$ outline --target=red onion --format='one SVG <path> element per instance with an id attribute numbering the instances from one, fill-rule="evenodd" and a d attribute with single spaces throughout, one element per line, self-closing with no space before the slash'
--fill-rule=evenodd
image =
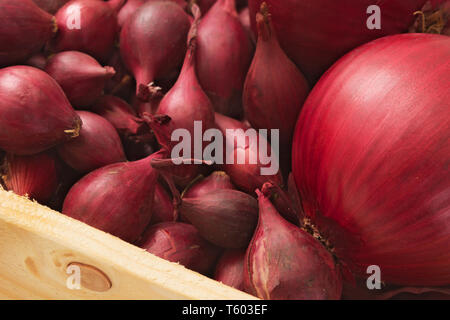
<path id="1" fill-rule="evenodd" d="M 197 26 L 199 15 L 198 7 L 194 5 L 193 9 L 196 15 L 196 19 L 191 29 L 188 41 L 188 48 L 181 72 L 177 81 L 170 91 L 164 97 L 160 103 L 158 108 L 157 113 L 169 116 L 171 120 L 170 125 L 166 126 L 153 125 L 151 120 L 150 124 L 161 145 L 168 146 L 169 151 L 174 144 L 171 140 L 171 136 L 174 130 L 181 128 L 189 131 L 191 137 L 195 137 L 194 123 L 197 121 L 201 122 L 202 127 L 201 136 L 207 130 L 214 127 L 214 110 L 210 100 L 203 90 L 198 82 L 195 70 L 195 56 L 197 44 L 196 40 Z M 194 140 L 191 144 L 194 151 Z"/>
<path id="2" fill-rule="evenodd" d="M 244 264 L 246 252 L 245 250 L 227 250 L 221 257 L 217 264 L 214 276 L 214 279 L 227 285 L 235 288 L 242 291 L 245 289 L 244 284 Z"/>
<path id="3" fill-rule="evenodd" d="M 414 19 L 413 13 L 421 8 L 427 0 L 388 0 L 380 2 L 369 0 L 348 0 L 344 2 L 332 0 L 303 1 L 295 0 L 250 0 L 249 5 L 253 26 L 256 26 L 255 16 L 264 1 L 268 4 L 273 20 L 274 25 L 282 47 L 290 58 L 296 63 L 309 80 L 316 81 L 329 66 L 349 50 L 374 39 L 388 35 L 406 32 Z M 369 29 L 366 22 L 372 14 L 366 14 L 370 5 L 376 5 L 380 8 L 381 16 L 381 29 Z"/>
<path id="4" fill-rule="evenodd" d="M 137 117 L 136 113 L 132 107 L 125 101 L 117 97 L 110 95 L 105 95 L 91 108 L 94 112 L 100 115 L 109 121 L 117 130 L 122 138 L 125 139 L 132 137 L 136 137 L 137 140 L 140 135 L 145 135 L 149 133 L 149 129 L 145 122 Z"/>
<path id="5" fill-rule="evenodd" d="M 208 169 L 207 165 L 212 164 L 208 161 L 198 159 L 186 158 L 170 158 L 168 154 L 168 158 L 160 160 L 161 159 L 156 160 L 152 162 L 152 166 L 156 169 L 163 175 L 165 179 L 168 184 L 174 183 L 172 187 L 176 189 L 176 185 L 182 190 L 189 186 L 194 179 L 199 176 L 205 174 Z M 187 164 L 183 163 L 177 165 L 174 160 L 186 160 L 191 162 L 191 164 Z M 163 150 L 167 150 L 164 146 Z"/>
<path id="6" fill-rule="evenodd" d="M 258 41 L 254 58 L 245 82 L 243 101 L 246 118 L 255 129 L 280 129 L 280 163 L 285 172 L 290 172 L 290 151 L 292 144 L 292 138 L 297 117 L 304 102 L 309 92 L 309 87 L 307 81 L 292 61 L 288 58 L 280 47 L 275 33 L 266 3 L 261 6 L 261 13 L 257 14 Z"/>
<path id="7" fill-rule="evenodd" d="M 48 60 L 45 71 L 55 79 L 62 88 L 72 105 L 76 107 L 87 107 L 93 104 L 102 94 L 106 81 L 115 75 L 115 71 L 111 66 L 103 67 L 92 57 L 84 53 L 76 51 L 65 51 L 54 55 Z"/>
<path id="8" fill-rule="evenodd" d="M 107 232 L 129 242 L 135 242 L 143 232 L 151 220 L 155 188 L 158 174 L 150 165 L 151 160 L 162 156 L 161 153 L 155 153 L 147 158 L 133 162 L 123 162 L 114 164 L 95 170 L 84 177 L 71 188 L 64 202 L 63 213 L 103 231 Z"/>
<path id="9" fill-rule="evenodd" d="M 58 164 L 60 165 L 59 176 L 59 182 L 56 188 L 56 190 L 52 196 L 49 200 L 44 203 L 55 211 L 62 212 L 62 209 L 65 197 L 66 197 L 70 189 L 77 181 L 81 179 L 83 175 L 73 169 L 65 163 L 58 156 Z"/>
<path id="10" fill-rule="evenodd" d="M 30 0 L 0 0 L 0 67 L 19 63 L 24 61 L 34 53 L 38 52 L 53 35 L 56 31 L 56 24 L 52 16 L 40 8 Z"/>
<path id="11" fill-rule="evenodd" d="M 123 6 L 119 12 L 118 17 L 118 22 L 120 27 L 122 27 L 125 23 L 135 12 L 140 6 L 147 2 L 158 1 L 170 1 L 176 3 L 182 7 L 183 8 L 185 8 L 187 4 L 185 0 L 128 0 L 124 6 Z"/>
<path id="12" fill-rule="evenodd" d="M 142 100 L 147 101 L 151 95 L 151 83 L 158 78 L 163 77 L 169 74 L 181 64 L 186 51 L 186 39 L 190 24 L 188 16 L 179 5 L 168 1 L 154 1 L 143 4 L 134 14 L 133 18 L 128 20 L 123 27 L 120 36 L 120 43 L 121 53 L 124 63 L 133 73 L 137 83 L 137 96 Z"/>
<path id="13" fill-rule="evenodd" d="M 215 171 L 207 177 L 200 176 L 200 178 L 196 180 L 184 191 L 182 196 L 188 198 L 200 198 L 204 195 L 217 190 L 221 190 L 225 189 L 230 190 L 234 189 L 234 187 L 229 176 L 225 172 L 221 171 Z"/>
<path id="14" fill-rule="evenodd" d="M 9 153 L 6 157 L 3 166 L 2 179 L 7 189 L 12 191 L 19 195 L 26 196 L 39 202 L 43 203 L 50 199 L 55 192 L 59 182 L 59 164 L 57 159 L 53 153 L 40 153 L 40 154 L 29 156 L 16 156 Z"/>
<path id="15" fill-rule="evenodd" d="M 141 159 L 146 157 L 154 152 L 154 147 L 155 139 L 148 126 L 144 121 L 138 118 L 133 108 L 125 101 L 117 97 L 109 95 L 105 95 L 91 108 L 92 110 L 106 119 L 114 126 L 120 135 L 127 158 L 132 161 Z"/>
<path id="16" fill-rule="evenodd" d="M 437 286 L 450 284 L 450 204 L 449 200 L 450 180 L 449 170 L 450 140 L 449 120 L 450 100 L 449 82 L 450 38 L 438 35 L 420 34 L 406 34 L 379 39 L 354 50 L 336 63 L 322 78 L 311 93 L 304 106 L 297 125 L 293 145 L 293 172 L 301 197 L 304 211 L 335 248 L 336 255 L 358 275 L 367 277 L 367 267 L 373 265 L 380 266 L 382 282 L 412 286 Z"/>
<path id="17" fill-rule="evenodd" d="M 56 13 L 57 10 L 70 0 L 33 0 L 33 2 L 37 4 L 40 8 L 48 12 L 53 14 Z"/>
<path id="18" fill-rule="evenodd" d="M 105 92 L 109 94 L 117 96 L 128 101 L 134 94 L 134 79 L 129 74 L 121 59 L 120 50 L 117 48 L 113 53 L 107 63 L 107 65 L 113 67 L 116 72 L 114 76 L 107 81 L 105 85 Z"/>
<path id="19" fill-rule="evenodd" d="M 242 91 L 246 75 L 251 62 L 253 51 L 253 47 L 244 28 L 240 22 L 235 6 L 235 0 L 218 0 L 201 21 L 198 28 L 197 73 L 201 85 L 212 101 L 216 111 L 223 114 L 231 116 L 238 116 L 242 114 Z"/>
<path id="20" fill-rule="evenodd" d="M 117 32 L 118 32 L 117 13 L 124 1 L 124 0 L 95 1 L 89 0 L 71 0 L 56 12 L 56 18 L 59 30 L 52 46 L 55 51 L 67 51 L 71 50 L 80 51 L 88 54 L 101 62 L 106 62 L 112 53 Z"/>
<path id="21" fill-rule="evenodd" d="M 248 7 L 246 7 L 239 12 L 239 17 L 240 21 L 247 33 L 249 38 L 255 43 L 255 37 L 251 28 L 250 13 L 250 12 Z"/>
<path id="22" fill-rule="evenodd" d="M 258 213 L 258 205 L 255 199 L 248 194 L 235 190 L 224 189 L 211 192 L 197 198 L 189 198 L 183 197 L 181 204 L 178 209 L 184 218 L 196 227 L 204 238 L 214 244 L 223 248 L 230 248 L 232 249 L 243 248 L 247 246 L 251 238 L 256 225 Z"/>
<path id="23" fill-rule="evenodd" d="M 173 201 L 171 197 L 161 184 L 157 183 L 155 191 L 154 206 L 154 211 L 152 217 L 151 224 L 155 224 L 165 222 L 170 222 L 176 220 L 176 216 L 174 210 Z"/>
<path id="24" fill-rule="evenodd" d="M 257 155 L 258 151 L 253 144 L 251 144 L 246 140 L 244 144 L 239 139 L 233 140 L 233 138 L 226 135 L 226 129 L 238 129 L 247 130 L 248 126 L 237 120 L 215 113 L 215 120 L 217 128 L 221 130 L 225 138 L 225 143 L 235 147 L 232 153 L 226 154 L 226 158 L 223 165 L 218 165 L 218 169 L 225 171 L 230 177 L 233 183 L 240 189 L 248 193 L 253 193 L 256 189 L 261 187 L 266 182 L 270 181 L 278 185 L 282 185 L 283 179 L 280 171 L 274 175 L 261 175 L 261 168 L 267 167 L 259 162 L 256 164 L 250 164 L 251 155 Z M 243 155 L 245 158 L 245 164 L 237 164 L 239 163 L 230 164 L 230 159 L 234 159 L 239 155 Z M 259 135 L 257 139 L 263 139 L 265 138 Z M 228 149 L 225 145 L 224 150 Z M 238 135 L 240 138 L 241 134 Z"/>
<path id="25" fill-rule="evenodd" d="M 25 65 L 26 65 L 37 68 L 43 70 L 44 70 L 47 63 L 47 58 L 44 54 L 40 53 L 37 53 L 30 57 L 25 63 Z"/>
<path id="26" fill-rule="evenodd" d="M 126 160 L 120 138 L 112 124 L 102 117 L 91 112 L 83 111 L 76 111 L 83 122 L 83 126 L 78 137 L 69 142 L 58 147 L 58 152 L 61 158 L 71 167 L 81 173 L 86 173 L 106 165 Z"/>
<path id="27" fill-rule="evenodd" d="M 26 66 L 14 66 L 0 70 L 0 148 L 11 153 L 22 155 L 29 155 L 38 153 L 78 136 L 82 123 L 80 119 L 71 106 L 64 93 L 55 80 L 41 70 Z"/>
<path id="28" fill-rule="evenodd" d="M 258 190 L 259 212 L 259 220 L 258 225 L 247 251 L 244 266 L 244 278 L 246 291 L 262 299 L 284 300 L 289 299 L 296 300 L 339 299 L 341 295 L 342 281 L 332 256 L 323 245 L 308 233 L 284 220 L 279 214 L 266 196 Z"/>
<path id="29" fill-rule="evenodd" d="M 145 249 L 149 252 L 169 261 L 178 263 L 194 271 L 205 274 L 208 274 L 213 267 L 221 251 L 220 249 L 212 245 L 200 237 L 199 233 L 192 225 L 176 222 L 166 222 L 150 227 L 145 233 L 140 241 L 139 246 Z"/>

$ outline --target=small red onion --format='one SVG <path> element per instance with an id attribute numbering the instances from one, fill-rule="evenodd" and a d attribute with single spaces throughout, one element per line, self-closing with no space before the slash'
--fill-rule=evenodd
<path id="1" fill-rule="evenodd" d="M 235 185 L 240 189 L 248 193 L 253 194 L 256 189 L 261 187 L 266 182 L 270 181 L 278 185 L 283 185 L 283 178 L 280 171 L 273 175 L 261 175 L 261 168 L 267 167 L 259 162 L 255 164 L 250 164 L 250 156 L 259 154 L 257 148 L 246 140 L 244 143 L 240 142 L 241 138 L 234 141 L 232 137 L 226 135 L 226 129 L 230 129 L 234 130 L 239 129 L 245 130 L 249 129 L 248 125 L 234 119 L 215 113 L 215 120 L 217 128 L 221 130 L 225 138 L 225 143 L 230 145 L 229 149 L 234 148 L 231 153 L 225 155 L 224 164 L 218 166 L 219 169 L 225 171 L 230 177 L 234 185 Z M 234 161 L 234 164 L 230 164 L 230 159 L 236 159 L 238 154 L 245 157 L 245 164 L 239 164 Z M 257 139 L 263 139 L 265 138 L 259 135 Z M 242 135 L 238 133 L 238 137 L 242 137 Z M 226 145 L 223 150 L 227 150 Z M 267 149 L 270 150 L 270 144 Z"/>
<path id="2" fill-rule="evenodd" d="M 133 15 L 133 18 L 128 20 L 123 27 L 120 36 L 120 47 L 123 60 L 126 66 L 132 71 L 137 83 L 136 93 L 139 98 L 144 101 L 148 101 L 151 95 L 151 85 L 153 81 L 169 74 L 181 64 L 186 51 L 186 39 L 190 24 L 188 16 L 180 6 L 169 1 L 151 1 L 140 6 Z"/>
<path id="3" fill-rule="evenodd" d="M 57 82 L 44 72 L 36 68 L 25 66 L 14 66 L 0 69 L 0 147 L 8 152 L 21 155 L 29 155 L 38 153 L 78 136 L 82 123 L 80 118 L 75 112 Z"/>
<path id="4" fill-rule="evenodd" d="M 194 271 L 207 275 L 213 268 L 217 259 L 220 254 L 221 250 L 202 239 L 195 227 L 188 224 L 176 222 L 167 222 L 151 226 L 145 233 L 139 242 L 139 246 L 151 253 L 171 262 L 176 262 Z"/>
<path id="5" fill-rule="evenodd" d="M 234 189 L 234 187 L 229 176 L 225 172 L 221 171 L 215 171 L 207 177 L 200 176 L 200 178 L 195 180 L 188 188 L 184 191 L 182 196 L 188 198 L 199 198 L 206 194 L 219 190 L 227 189 L 230 190 Z"/>
<path id="6" fill-rule="evenodd" d="M 144 231 L 151 220 L 153 211 L 154 195 L 158 174 L 150 165 L 151 160 L 162 156 L 162 153 L 155 153 L 147 158 L 133 162 L 123 162 L 114 164 L 95 170 L 84 177 L 71 188 L 64 202 L 62 213 L 132 243 L 136 241 Z"/>
<path id="7" fill-rule="evenodd" d="M 248 244 L 251 238 L 257 222 L 258 205 L 256 200 L 248 194 L 236 190 L 222 189 L 209 193 L 197 198 L 183 198 L 178 209 L 182 216 L 195 226 L 204 238 L 214 244 L 223 248 L 228 248 L 232 249 L 245 248 Z"/>
<path id="8" fill-rule="evenodd" d="M 75 107 L 87 107 L 93 104 L 101 95 L 107 81 L 115 75 L 115 70 L 110 66 L 103 67 L 92 57 L 84 53 L 77 51 L 64 51 L 56 54 L 50 57 L 44 70 L 57 81 L 64 91 L 71 104 Z"/>
<path id="9" fill-rule="evenodd" d="M 124 2 L 124 0 L 95 1 L 89 0 L 71 0 L 56 12 L 56 18 L 59 30 L 57 36 L 52 43 L 52 48 L 56 51 L 68 51 L 72 50 L 79 51 L 89 54 L 97 60 L 103 63 L 107 61 L 113 51 L 116 35 L 118 31 L 117 16 L 118 10 Z"/>
<path id="10" fill-rule="evenodd" d="M 332 256 L 322 244 L 308 233 L 284 220 L 279 214 L 268 198 L 258 190 L 259 212 L 259 220 L 258 225 L 247 251 L 244 266 L 244 275 L 246 291 L 262 299 L 284 300 L 289 299 L 295 300 L 340 299 L 342 286 L 342 279 Z"/>
<path id="11" fill-rule="evenodd" d="M 34 53 L 38 52 L 44 46 L 47 41 L 49 41 L 56 31 L 56 24 L 52 16 L 40 8 L 30 0 L 0 0 L 0 67 L 19 63 L 23 62 Z"/>
<path id="12" fill-rule="evenodd" d="M 102 117 L 91 112 L 83 111 L 76 111 L 83 122 L 83 126 L 78 137 L 69 142 L 58 147 L 58 152 L 61 158 L 71 167 L 81 173 L 86 173 L 101 167 L 118 162 L 126 161 L 126 159 L 120 138 L 117 132 L 111 123 Z"/>
<path id="13" fill-rule="evenodd" d="M 198 40 L 197 61 L 197 73 L 199 81 L 203 88 L 210 98 L 217 112 L 231 116 L 240 116 L 242 113 L 242 91 L 246 75 L 251 62 L 253 51 L 253 46 L 244 28 L 240 22 L 235 6 L 235 0 L 218 0 L 214 5 L 206 14 L 199 24 L 197 42 Z"/>
<path id="14" fill-rule="evenodd" d="M 261 12 L 256 15 L 257 22 L 258 36 L 256 51 L 249 71 L 247 75 L 244 88 L 243 101 L 246 118 L 255 129 L 278 129 L 280 136 L 280 163 L 282 167 L 282 171 L 286 173 L 290 172 L 292 140 L 296 122 L 302 106 L 309 93 L 309 86 L 303 75 L 292 61 L 288 58 L 279 45 L 275 31 L 273 27 L 267 6 L 264 2 L 261 7 Z"/>

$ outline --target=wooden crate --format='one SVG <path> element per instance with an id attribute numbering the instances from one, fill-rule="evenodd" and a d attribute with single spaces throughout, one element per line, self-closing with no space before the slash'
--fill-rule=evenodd
<path id="1" fill-rule="evenodd" d="M 223 300 L 234 299 L 256 299 L 251 296 L 189 270 L 180 265 L 163 260 L 145 251 L 118 238 L 89 226 L 15 194 L 0 189 L 0 299 L 219 299 Z M 78 266 L 81 273 L 81 289 L 70 289 L 67 283 L 72 274 L 67 274 L 67 267 L 73 265 Z"/>

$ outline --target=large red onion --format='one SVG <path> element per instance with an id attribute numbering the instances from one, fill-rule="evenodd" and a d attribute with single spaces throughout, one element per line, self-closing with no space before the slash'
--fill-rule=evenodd
<path id="1" fill-rule="evenodd" d="M 257 156 L 258 152 L 257 146 L 249 142 L 244 136 L 245 132 L 249 127 L 241 122 L 223 115 L 216 113 L 215 116 L 215 121 L 217 128 L 221 130 L 225 138 L 224 145 L 225 143 L 224 150 L 227 150 L 227 144 L 231 146 L 228 148 L 234 150 L 229 153 L 224 152 L 225 155 L 224 164 L 218 165 L 218 169 L 225 171 L 230 177 L 233 183 L 240 189 L 252 195 L 257 188 L 261 188 L 264 183 L 269 181 L 279 185 L 283 185 L 283 178 L 280 169 L 275 175 L 261 175 L 261 169 L 270 166 L 268 165 L 264 165 L 259 161 L 255 164 L 250 164 L 250 157 Z M 244 133 L 238 133 L 238 140 L 226 135 L 226 129 L 242 129 Z M 238 156 L 242 156 L 246 159 L 244 164 L 239 164 L 236 160 Z M 258 140 L 265 138 L 258 134 Z M 235 159 L 233 164 L 231 164 L 231 159 Z M 270 144 L 268 147 L 270 151 Z"/>
<path id="2" fill-rule="evenodd" d="M 167 222 L 151 226 L 145 233 L 139 242 L 139 246 L 143 248 L 149 252 L 169 261 L 178 263 L 194 271 L 207 275 L 213 268 L 222 250 L 212 245 L 202 238 L 194 226 L 188 224 L 176 222 Z"/>
<path id="3" fill-rule="evenodd" d="M 126 161 L 126 159 L 120 138 L 116 130 L 111 123 L 99 115 L 86 111 L 76 111 L 83 123 L 83 126 L 78 137 L 58 147 L 58 152 L 61 158 L 71 167 L 81 173 L 86 173 L 101 167 L 117 162 Z"/>
<path id="4" fill-rule="evenodd" d="M 437 286 L 450 284 L 450 154 L 450 90 L 450 38 L 438 35 L 420 34 L 406 34 L 382 38 L 356 49 L 337 62 L 322 78 L 311 93 L 305 104 L 297 125 L 293 145 L 293 171 L 306 216 L 313 221 L 335 248 L 336 255 L 359 275 L 367 277 L 366 268 L 372 265 L 380 266 L 382 281 L 409 286 Z"/>
<path id="5" fill-rule="evenodd" d="M 103 67 L 92 57 L 84 53 L 77 51 L 65 51 L 54 55 L 48 60 L 45 71 L 55 79 L 64 91 L 71 104 L 75 107 L 87 107 L 91 105 L 102 95 L 106 82 L 115 75 L 115 70 L 110 66 Z"/>
<path id="6" fill-rule="evenodd" d="M 19 195 L 26 196 L 39 202 L 43 203 L 50 199 L 56 191 L 59 181 L 59 173 L 60 165 L 56 156 L 52 153 L 40 153 L 40 154 L 29 156 L 18 156 L 10 154 L 7 155 L 1 169 L 2 173 L 1 179 L 4 183 L 7 189 L 12 191 Z"/>
<path id="7" fill-rule="evenodd" d="M 113 50 L 117 32 L 118 32 L 117 13 L 124 1 L 124 0 L 95 1 L 89 0 L 71 0 L 61 8 L 58 11 L 55 16 L 58 24 L 58 33 L 52 44 L 52 48 L 57 51 L 65 51 L 74 50 L 86 53 L 103 63 L 107 61 Z"/>
<path id="8" fill-rule="evenodd" d="M 148 225 L 152 217 L 155 186 L 157 182 L 158 173 L 150 165 L 150 160 L 161 157 L 161 153 L 156 153 L 146 158 L 138 161 L 117 163 L 95 170 L 84 177 L 71 188 L 64 202 L 62 213 L 104 231 L 110 233 L 128 242 L 133 242 L 137 240 Z"/>
<path id="9" fill-rule="evenodd" d="M 25 66 L 14 66 L 0 70 L 0 148 L 11 153 L 22 155 L 29 155 L 38 153 L 78 136 L 82 123 L 80 118 L 71 106 L 64 93 L 55 80 L 44 72 L 36 68 Z"/>
<path id="10" fill-rule="evenodd" d="M 414 12 L 420 9 L 427 0 L 389 0 L 383 1 L 361 0 L 345 0 L 341 1 L 329 0 L 304 1 L 300 0 L 249 0 L 249 7 L 251 12 L 253 28 L 255 25 L 255 16 L 263 2 L 267 3 L 272 15 L 274 25 L 282 47 L 288 55 L 299 67 L 311 81 L 317 80 L 324 71 L 334 62 L 348 51 L 362 44 L 383 36 L 406 32 L 414 20 Z M 367 9 L 372 5 L 378 5 L 381 12 L 381 29 L 368 29 L 367 20 L 371 14 L 367 14 Z"/>
<path id="11" fill-rule="evenodd" d="M 245 82 L 243 101 L 246 118 L 255 129 L 278 129 L 280 133 L 280 162 L 285 172 L 290 172 L 290 153 L 296 120 L 303 104 L 309 92 L 309 87 L 307 81 L 295 65 L 286 55 L 280 47 L 273 27 L 267 5 L 263 4 L 260 13 L 256 15 L 258 34 L 256 52 Z"/>
<path id="12" fill-rule="evenodd" d="M 339 271 L 332 256 L 322 244 L 308 233 L 283 219 L 276 210 L 266 195 L 258 190 L 259 212 L 259 223 L 247 251 L 244 266 L 244 280 L 246 291 L 264 299 L 283 300 L 287 299 L 296 300 L 339 299 L 341 295 L 342 281 Z"/>
<path id="13" fill-rule="evenodd" d="M 242 90 L 246 75 L 251 62 L 253 51 L 253 46 L 244 28 L 240 22 L 235 6 L 235 0 L 218 0 L 201 21 L 198 28 L 197 73 L 201 85 L 212 101 L 216 111 L 223 114 L 231 116 L 238 116 L 242 114 Z"/>
<path id="14" fill-rule="evenodd" d="M 38 52 L 53 35 L 56 31 L 56 24 L 52 16 L 40 8 L 30 0 L 0 0 L 0 67 L 22 62 L 34 53 Z"/>
<path id="15" fill-rule="evenodd" d="M 37 4 L 40 8 L 48 12 L 53 14 L 56 13 L 57 10 L 70 0 L 33 0 L 33 2 Z"/>
<path id="16" fill-rule="evenodd" d="M 140 99 L 147 101 L 151 94 L 151 83 L 157 79 L 168 75 L 182 63 L 186 50 L 186 40 L 190 25 L 190 21 L 188 16 L 179 5 L 169 1 L 152 1 L 146 3 L 138 8 L 130 20 L 128 20 L 123 27 L 120 36 L 120 43 L 121 53 L 123 60 L 126 65 L 133 73 L 137 83 L 137 94 Z"/>

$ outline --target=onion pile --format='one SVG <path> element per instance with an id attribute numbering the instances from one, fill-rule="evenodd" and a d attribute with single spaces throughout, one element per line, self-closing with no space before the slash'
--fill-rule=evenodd
<path id="1" fill-rule="evenodd" d="M 131 244 L 149 253 L 262 299 L 385 299 L 450 298 L 450 70 L 450 0 L 315 0 L 0 0 L 0 188 L 40 203 Z"/>

